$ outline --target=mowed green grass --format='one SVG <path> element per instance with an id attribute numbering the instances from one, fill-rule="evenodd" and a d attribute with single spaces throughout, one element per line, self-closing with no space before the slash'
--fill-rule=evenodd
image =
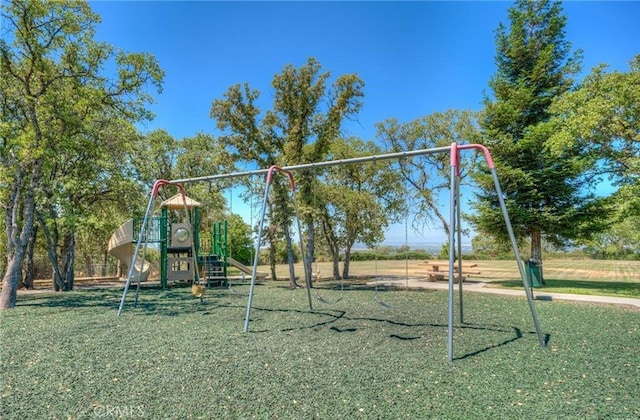
<path id="1" fill-rule="evenodd" d="M 626 308 L 556 301 L 535 303 L 548 346 L 541 350 L 525 298 L 465 293 L 465 323 L 456 322 L 454 333 L 454 362 L 447 362 L 447 293 L 438 291 L 377 291 L 378 298 L 398 308 L 390 311 L 375 302 L 376 291 L 355 286 L 343 292 L 333 289 L 322 290 L 325 299 L 339 302 L 328 306 L 314 300 L 315 311 L 309 309 L 305 289 L 289 290 L 281 283 L 269 282 L 257 286 L 249 333 L 242 332 L 247 297 L 220 290 L 208 290 L 202 305 L 184 287 L 165 290 L 142 288 L 139 308 L 127 305 L 120 319 L 115 316 L 122 290 L 112 289 L 20 296 L 18 308 L 0 313 L 1 350 L 0 365 L 2 372 L 0 415 L 3 419 L 170 418 L 260 419 L 445 418 L 638 418 L 640 414 L 640 312 Z M 234 285 L 234 290 L 247 293 L 247 285 Z"/>
<path id="2" fill-rule="evenodd" d="M 640 261 L 600 260 L 581 260 L 553 259 L 543 261 L 543 270 L 545 278 L 551 278 L 561 280 L 623 281 L 640 283 Z M 390 275 L 401 275 L 407 272 L 411 275 L 418 274 L 423 271 L 430 270 L 433 264 L 441 264 L 444 268 L 448 267 L 448 261 L 437 259 L 426 261 L 409 260 L 379 261 L 359 261 L 351 262 L 350 273 L 355 276 Z M 517 265 L 514 260 L 463 260 L 463 264 L 476 264 L 468 271 L 480 271 L 482 274 L 473 274 L 472 277 L 487 280 L 506 280 L 519 277 Z M 314 265 L 314 269 L 319 269 L 322 277 L 330 277 L 332 273 L 332 265 L 328 262 L 322 262 Z M 287 265 L 278 265 L 277 272 L 280 277 L 289 275 Z M 299 264 L 295 266 L 298 273 L 302 273 L 302 266 Z M 267 272 L 269 267 L 261 266 L 259 270 Z"/>
<path id="3" fill-rule="evenodd" d="M 640 298 L 640 261 L 578 260 L 548 260 L 543 263 L 544 286 L 536 289 L 542 292 L 553 292 Z M 440 264 L 440 270 L 448 270 L 448 262 L 443 260 L 417 261 L 398 261 L 360 261 L 351 263 L 350 274 L 356 277 L 391 276 L 408 275 L 412 277 L 424 275 L 425 271 L 431 270 L 433 264 Z M 469 279 L 487 282 L 489 287 L 523 288 L 516 261 L 468 260 L 463 263 L 477 265 L 465 271 L 471 272 Z M 332 267 L 330 263 L 324 262 L 314 265 L 314 270 L 319 270 L 322 278 L 331 277 Z M 288 277 L 287 266 L 278 266 L 277 275 L 283 279 Z M 303 274 L 302 266 L 297 265 L 296 274 Z M 268 267 L 261 267 L 262 271 L 267 271 Z"/>
<path id="4" fill-rule="evenodd" d="M 640 298 L 640 261 L 576 260 L 546 260 L 543 265 L 543 271 L 546 284 L 537 290 L 544 292 L 553 292 Z M 406 276 L 415 277 L 426 276 L 425 272 L 431 270 L 434 263 L 440 264 L 440 270 L 448 270 L 448 262 L 443 260 L 417 261 L 406 261 L 402 260 L 386 261 L 357 261 L 351 263 L 350 274 L 353 278 L 343 283 L 360 283 L 373 277 L 384 276 Z M 466 260 L 464 264 L 473 264 L 477 266 L 465 270 L 471 280 L 487 282 L 487 287 L 510 288 L 523 288 L 515 261 L 475 260 Z M 321 262 L 313 265 L 314 272 L 320 271 L 321 280 L 325 282 L 332 277 L 332 264 L 328 262 Z M 276 267 L 277 277 L 282 280 L 288 279 L 288 265 L 281 264 Z M 85 279 L 76 283 L 80 288 L 100 284 L 100 280 Z M 36 289 L 51 289 L 51 279 L 36 281 Z M 303 276 L 302 264 L 296 264 L 295 271 L 298 277 Z M 231 267 L 230 274 L 237 277 L 242 273 Z M 111 279 L 104 279 L 105 283 L 113 285 L 123 282 L 115 282 Z M 269 272 L 269 267 L 260 266 L 258 271 Z"/>
<path id="5" fill-rule="evenodd" d="M 609 296 L 640 298 L 640 261 L 572 260 L 551 260 L 543 263 L 543 272 L 545 284 L 535 289 L 541 292 L 551 292 Z M 487 281 L 490 287 L 523 288 L 515 262 L 501 261 L 492 261 L 490 262 L 479 262 L 478 267 L 483 269 L 482 275 L 478 276 Z"/>

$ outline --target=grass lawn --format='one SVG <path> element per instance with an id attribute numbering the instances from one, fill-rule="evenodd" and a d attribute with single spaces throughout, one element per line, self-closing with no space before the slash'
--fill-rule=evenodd
<path id="1" fill-rule="evenodd" d="M 578 260 L 548 260 L 543 263 L 545 286 L 535 289 L 541 292 L 550 292 L 640 298 L 640 261 Z M 486 281 L 490 287 L 523 289 L 516 261 L 486 260 L 468 260 L 463 263 L 478 265 L 467 271 L 479 271 L 481 274 L 472 274 L 470 279 Z M 430 265 L 420 261 L 400 261 L 364 261 L 352 262 L 350 273 L 355 276 L 369 276 L 402 275 L 419 276 L 435 262 L 441 264 L 446 271 L 449 262 L 442 260 L 430 260 Z M 332 272 L 330 263 L 320 263 L 315 265 L 323 277 L 329 277 Z M 277 266 L 277 273 L 280 278 L 288 278 L 287 265 Z M 302 265 L 297 265 L 295 273 L 302 273 Z M 262 271 L 268 272 L 268 267 L 260 267 Z"/>
<path id="2" fill-rule="evenodd" d="M 329 306 L 315 301 L 315 312 L 308 309 L 305 290 L 289 290 L 280 283 L 268 282 L 257 287 L 249 334 L 242 333 L 246 296 L 239 297 L 224 290 L 208 290 L 203 305 L 191 297 L 189 288 L 143 289 L 138 309 L 128 305 L 119 319 L 115 315 L 122 289 L 103 289 L 54 294 L 27 294 L 20 297 L 17 308 L 0 313 L 1 352 L 0 367 L 2 371 L 0 417 L 4 419 L 167 418 L 292 419 L 315 418 L 511 418 L 638 418 L 640 414 L 640 312 L 625 308 L 556 301 L 536 303 L 543 331 L 548 334 L 549 348 L 540 349 L 525 298 L 465 293 L 465 323 L 455 325 L 454 363 L 446 359 L 447 323 L 446 292 L 437 291 L 390 291 L 377 293 L 381 299 L 400 308 L 391 311 L 375 303 L 375 291 L 355 286 L 344 292 L 324 290 L 324 298 L 341 301 Z M 236 286 L 236 290 L 247 292 L 247 286 Z"/>
<path id="3" fill-rule="evenodd" d="M 562 280 L 554 279 L 545 279 L 545 285 L 533 289 L 540 292 L 552 292 L 591 295 L 621 297 L 636 298 L 640 298 L 640 284 L 636 283 L 626 282 L 595 281 Z M 489 283 L 491 287 L 522 289 L 522 282 L 518 280 L 499 280 Z"/>
<path id="4" fill-rule="evenodd" d="M 541 292 L 550 292 L 595 295 L 635 298 L 640 298 L 640 261 L 574 260 L 550 260 L 543 263 L 543 270 L 545 282 L 543 286 L 535 289 Z M 482 269 L 482 278 L 492 287 L 523 288 L 515 263 L 511 261 L 483 261 L 478 263 L 478 267 Z"/>

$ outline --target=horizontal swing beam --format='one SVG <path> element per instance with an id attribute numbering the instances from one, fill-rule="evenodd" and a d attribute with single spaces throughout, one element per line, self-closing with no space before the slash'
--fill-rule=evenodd
<path id="1" fill-rule="evenodd" d="M 378 161 L 423 155 L 442 153 L 451 151 L 451 146 L 442 147 L 427 149 L 422 149 L 413 151 L 399 152 L 361 157 L 342 159 L 281 167 L 280 169 L 284 171 L 294 171 L 298 170 L 320 168 L 367 162 Z M 181 184 L 241 177 L 264 174 L 268 174 L 269 168 L 262 169 L 247 171 L 197 177 L 186 178 L 167 181 L 171 184 Z"/>

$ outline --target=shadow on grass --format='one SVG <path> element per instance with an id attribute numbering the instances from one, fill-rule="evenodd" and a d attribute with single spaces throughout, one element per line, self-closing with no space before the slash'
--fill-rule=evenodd
<path id="1" fill-rule="evenodd" d="M 320 293 L 327 291 L 336 292 L 363 291 L 392 292 L 404 291 L 407 290 L 411 292 L 424 293 L 436 292 L 438 290 L 428 289 L 414 289 L 416 288 L 407 289 L 404 284 L 392 285 L 385 284 L 370 285 L 365 281 L 358 280 L 357 282 L 348 281 L 344 283 L 340 283 L 339 281 L 323 281 L 321 284 L 313 283 L 311 290 Z M 291 290 L 290 284 L 286 284 L 278 285 L 273 288 Z M 300 288 L 305 288 L 305 286 L 301 286 Z"/>
<path id="2" fill-rule="evenodd" d="M 135 308 L 137 314 L 152 315 L 175 316 L 192 312 L 198 309 L 212 309 L 210 302 L 219 300 L 231 296 L 238 298 L 244 298 L 242 294 L 234 294 L 228 289 L 217 289 L 213 288 L 207 289 L 203 304 L 191 295 L 190 285 L 177 284 L 165 289 L 155 285 L 143 285 L 140 290 L 137 304 Z M 41 307 L 79 309 L 84 308 L 98 308 L 117 311 L 124 290 L 120 287 L 113 288 L 103 288 L 76 290 L 67 292 L 57 292 L 30 294 L 21 296 L 16 304 L 20 307 Z M 123 313 L 134 309 L 134 304 L 136 292 L 136 285 L 131 285 L 126 297 Z"/>
<path id="3" fill-rule="evenodd" d="M 302 330 L 313 329 L 329 325 L 345 318 L 347 312 L 338 310 L 334 311 L 303 310 L 297 309 L 268 308 L 254 307 L 252 309 L 252 313 L 255 317 L 256 312 L 279 313 L 293 313 L 303 315 L 319 315 L 330 318 L 327 320 L 320 321 L 310 325 L 287 328 L 283 328 L 278 331 L 284 332 Z M 262 330 L 251 329 L 250 331 L 254 333 L 265 333 L 272 332 L 272 329 L 260 329 Z M 250 318 L 250 323 L 259 321 L 259 318 Z"/>
<path id="4" fill-rule="evenodd" d="M 113 296 L 123 293 L 119 288 L 107 289 L 103 288 L 89 291 L 86 290 L 78 291 L 42 293 L 22 296 L 21 295 L 17 303 L 17 307 L 47 307 L 58 308 L 62 307 L 71 308 L 88 308 L 92 307 L 99 308 L 109 308 L 113 307 Z"/>
<path id="5" fill-rule="evenodd" d="M 187 314 L 199 313 L 204 316 L 216 316 L 220 310 L 233 309 L 244 309 L 246 304 L 244 295 L 235 295 L 228 289 L 207 289 L 203 303 L 193 297 L 190 292 L 190 287 L 182 285 L 163 289 L 157 286 L 141 287 L 137 308 L 133 308 L 135 288 L 131 289 L 128 294 L 123 314 L 129 311 L 135 315 L 176 317 Z M 259 313 L 286 314 L 295 314 L 305 317 L 311 316 L 317 318 L 304 325 L 298 325 L 294 327 L 251 329 L 251 333 L 267 333 L 277 330 L 284 332 L 309 330 L 325 328 L 336 334 L 352 334 L 364 329 L 371 328 L 370 323 L 386 324 L 396 328 L 387 335 L 391 339 L 408 342 L 424 339 L 426 337 L 411 330 L 418 328 L 428 328 L 446 331 L 448 324 L 435 322 L 405 322 L 392 319 L 391 316 L 369 317 L 357 316 L 343 310 L 336 310 L 324 308 L 312 310 L 285 308 L 254 307 L 252 322 L 260 321 Z M 100 308 L 115 312 L 119 305 L 122 294 L 122 288 L 111 288 L 44 294 L 36 294 L 22 297 L 19 306 L 63 308 Z M 455 330 L 473 330 L 497 333 L 510 333 L 514 332 L 514 336 L 488 345 L 456 358 L 463 359 L 475 356 L 500 347 L 506 346 L 528 334 L 536 334 L 532 332 L 522 332 L 518 327 L 499 325 L 462 323 L 454 326 Z M 321 290 L 349 291 L 364 290 L 372 291 L 376 288 L 361 284 L 352 285 L 347 290 L 335 284 Z M 354 323 L 350 325 L 336 325 L 340 320 Z M 383 294 L 386 290 L 378 288 L 377 292 Z"/>
<path id="6" fill-rule="evenodd" d="M 253 311 L 263 311 L 273 313 L 295 313 L 307 315 L 314 314 L 328 317 L 330 318 L 310 325 L 279 329 L 283 332 L 321 328 L 329 326 L 329 330 L 336 333 L 355 333 L 362 327 L 339 327 L 331 324 L 341 320 L 355 322 L 362 321 L 378 323 L 385 323 L 390 325 L 408 329 L 421 328 L 431 328 L 445 330 L 449 327 L 446 323 L 409 323 L 383 318 L 348 316 L 346 311 L 308 311 L 293 309 L 264 308 L 254 307 Z M 458 330 L 472 330 L 496 333 L 513 333 L 513 337 L 483 347 L 479 349 L 454 358 L 454 360 L 461 360 L 476 356 L 497 348 L 503 347 L 523 338 L 525 334 L 532 336 L 538 335 L 535 331 L 529 331 L 523 332 L 519 327 L 488 324 L 479 324 L 463 323 L 453 327 Z M 397 331 L 389 334 L 389 338 L 405 341 L 411 341 L 425 339 L 424 335 L 406 334 Z M 250 330 L 254 333 L 268 333 L 274 331 L 271 329 Z M 551 338 L 550 334 L 545 334 L 544 345 L 546 347 Z M 251 322 L 260 320 L 251 318 Z"/>
<path id="7" fill-rule="evenodd" d="M 462 360 L 471 357 L 479 355 L 488 351 L 494 349 L 505 346 L 523 337 L 522 331 L 516 327 L 512 327 L 514 331 L 515 335 L 514 337 L 503 341 L 494 345 L 490 345 L 483 348 L 466 354 L 458 357 L 454 357 L 454 360 Z"/>
<path id="8" fill-rule="evenodd" d="M 591 295 L 602 295 L 623 297 L 640 298 L 640 285 L 636 282 L 603 281 L 546 279 L 543 287 L 535 287 L 533 291 L 582 294 Z M 522 288 L 522 282 L 519 280 L 500 280 L 498 281 L 493 281 L 490 283 L 506 288 Z"/>
<path id="9" fill-rule="evenodd" d="M 331 284 L 327 283 L 323 283 L 320 285 L 314 283 L 311 288 L 312 290 L 321 291 L 325 291 L 329 290 L 334 291 L 354 291 L 373 290 L 374 287 L 363 284 L 359 284 L 349 283 L 341 284 L 332 282 Z M 275 286 L 274 288 L 279 289 L 292 289 L 288 282 L 285 286 L 285 284 Z M 300 286 L 301 289 L 306 287 L 303 282 Z"/>
<path id="10" fill-rule="evenodd" d="M 222 308 L 232 307 L 236 306 L 225 301 L 229 298 L 241 300 L 246 299 L 246 295 L 234 291 L 226 288 L 207 288 L 202 300 L 194 297 L 191 293 L 191 285 L 175 285 L 165 289 L 159 287 L 151 288 L 153 290 L 141 290 L 139 296 L 138 303 L 134 307 L 135 297 L 135 290 L 129 291 L 125 305 L 123 308 L 123 313 L 129 310 L 137 310 L 136 315 L 161 316 L 173 317 L 200 311 L 204 315 L 208 315 L 217 309 Z"/>

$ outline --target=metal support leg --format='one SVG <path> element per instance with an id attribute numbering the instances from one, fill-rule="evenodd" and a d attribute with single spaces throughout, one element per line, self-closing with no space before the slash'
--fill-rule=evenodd
<path id="1" fill-rule="evenodd" d="M 493 178 L 496 191 L 511 242 L 522 281 L 524 286 L 525 292 L 539 341 L 541 347 L 546 347 L 544 336 L 542 332 L 533 300 L 533 295 L 528 280 L 527 280 L 519 251 L 511 223 L 508 214 L 495 168 L 492 168 L 491 171 Z"/>
<path id="2" fill-rule="evenodd" d="M 306 261 L 306 254 L 305 245 L 303 237 L 303 233 L 301 227 L 298 204 L 296 194 L 294 189 L 293 193 L 294 205 L 296 216 L 297 227 L 299 234 L 299 239 L 300 243 L 302 260 L 303 264 L 303 269 L 305 276 L 305 284 L 308 298 L 309 310 L 313 311 L 313 307 L 311 293 L 311 273 L 308 272 Z"/>
<path id="3" fill-rule="evenodd" d="M 456 221 L 455 219 L 456 213 L 456 173 L 457 168 L 453 162 L 453 157 L 452 157 L 450 193 L 450 212 L 449 247 L 449 279 L 448 302 L 448 360 L 453 362 L 453 333 L 454 311 L 454 271 L 455 243 L 456 235 L 455 237 Z M 452 154 L 457 152 L 453 146 L 452 148 Z"/>
<path id="4" fill-rule="evenodd" d="M 464 323 L 463 296 L 463 279 L 462 256 L 462 238 L 461 215 L 460 188 L 460 176 L 456 175 L 456 215 L 457 237 L 457 255 L 458 267 L 457 271 L 458 275 L 459 304 L 460 323 Z"/>
<path id="5" fill-rule="evenodd" d="M 138 257 L 142 240 L 143 242 L 144 232 L 148 222 L 155 199 L 156 186 L 155 188 L 155 184 L 152 193 L 148 203 L 143 222 L 142 227 L 139 233 L 133 256 L 132 262 L 129 268 L 127 279 L 117 314 L 118 318 L 121 315 L 129 288 L 132 280 L 133 274 Z M 138 288 L 141 278 L 141 273 L 138 274 Z M 142 269 L 144 269 L 144 260 L 143 265 Z M 136 295 L 136 302 L 137 300 L 137 293 Z"/>
<path id="6" fill-rule="evenodd" d="M 268 198 L 270 183 L 268 182 L 265 187 L 264 199 L 261 212 L 261 216 L 255 246 L 250 287 L 247 305 L 244 326 L 244 333 L 248 332 L 249 325 L 255 284 L 257 275 L 257 268 L 259 260 L 259 254 L 264 222 Z"/>

